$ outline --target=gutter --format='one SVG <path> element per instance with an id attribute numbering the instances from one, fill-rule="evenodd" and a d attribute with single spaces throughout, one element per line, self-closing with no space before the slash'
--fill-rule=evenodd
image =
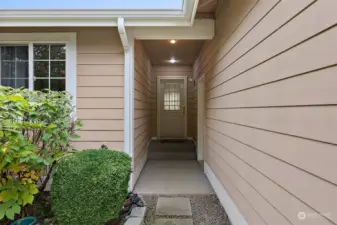
<path id="1" fill-rule="evenodd" d="M 122 44 L 125 52 L 127 52 L 129 47 L 128 39 L 127 36 L 125 27 L 124 18 L 122 17 L 118 17 L 117 25 L 119 34 L 121 39 Z"/>
<path id="2" fill-rule="evenodd" d="M 124 17 L 118 17 L 117 25 L 119 34 L 124 50 L 124 146 L 123 151 L 131 157 L 132 161 L 132 171 L 134 170 L 134 159 L 133 155 L 134 149 L 134 39 L 132 30 L 126 31 Z M 133 190 L 134 184 L 135 184 L 134 180 L 134 173 L 132 172 L 129 183 L 129 191 Z"/>

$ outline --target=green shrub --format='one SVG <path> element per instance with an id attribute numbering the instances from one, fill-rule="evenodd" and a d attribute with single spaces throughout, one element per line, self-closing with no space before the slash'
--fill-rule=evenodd
<path id="1" fill-rule="evenodd" d="M 59 225 L 78 225 L 80 224 L 101 225 L 110 220 L 118 218 L 122 206 L 127 196 L 129 178 L 131 171 L 131 158 L 126 154 L 121 152 L 101 149 L 99 150 L 89 150 L 81 151 L 69 156 L 62 158 L 54 169 L 53 175 L 52 194 L 52 205 L 55 216 Z"/>
<path id="2" fill-rule="evenodd" d="M 81 126 L 81 122 L 74 119 L 74 107 L 71 103 L 71 98 L 66 92 L 44 91 L 30 91 L 26 89 L 16 89 L 0 86 L 0 220 L 4 218 L 15 220 L 16 214 L 20 214 L 20 217 L 27 216 L 22 208 L 28 204 L 32 204 L 38 191 L 43 189 L 47 179 L 42 182 L 41 178 L 47 166 L 51 166 L 62 156 L 64 152 L 70 148 L 70 139 L 77 137 L 74 132 Z"/>

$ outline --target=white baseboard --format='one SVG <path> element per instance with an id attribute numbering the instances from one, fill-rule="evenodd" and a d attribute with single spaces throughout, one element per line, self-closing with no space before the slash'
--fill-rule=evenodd
<path id="1" fill-rule="evenodd" d="M 219 199 L 225 210 L 232 224 L 233 225 L 248 225 L 248 224 L 244 218 L 244 217 L 238 209 L 226 190 L 219 180 L 208 165 L 206 161 L 204 163 L 204 171 L 210 182 Z"/>

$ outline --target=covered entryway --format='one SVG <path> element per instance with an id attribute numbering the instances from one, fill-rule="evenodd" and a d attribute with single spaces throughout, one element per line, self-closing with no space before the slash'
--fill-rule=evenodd
<path id="1" fill-rule="evenodd" d="M 214 192 L 203 170 L 202 154 L 196 152 L 203 147 L 197 146 L 198 132 L 198 95 L 198 88 L 203 91 L 198 84 L 198 80 L 193 70 L 193 65 L 204 43 L 204 40 L 135 40 L 135 162 L 135 171 L 139 176 L 135 185 L 134 191 L 140 194 L 153 195 L 212 195 Z"/>
<path id="2" fill-rule="evenodd" d="M 159 141 L 155 140 L 150 143 L 147 162 L 135 187 L 135 192 L 142 194 L 180 195 L 185 194 L 213 194 L 214 192 L 203 171 L 202 165 L 197 159 L 195 144 L 191 141 L 187 140 L 177 141 L 173 140 L 165 141 Z"/>

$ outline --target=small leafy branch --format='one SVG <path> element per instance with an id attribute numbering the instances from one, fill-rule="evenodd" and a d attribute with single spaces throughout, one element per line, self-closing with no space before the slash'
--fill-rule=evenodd
<path id="1" fill-rule="evenodd" d="M 72 97 L 65 92 L 43 91 L 31 91 L 23 89 L 15 89 L 0 86 L 0 219 L 7 218 L 11 220 L 15 220 L 15 215 L 25 216 L 24 207 L 29 204 L 33 203 L 34 197 L 39 191 L 44 189 L 49 178 L 52 166 L 64 155 L 67 150 L 71 149 L 70 143 L 71 139 L 79 137 L 74 133 L 82 127 L 82 123 L 74 118 L 74 107 L 72 104 Z"/>

